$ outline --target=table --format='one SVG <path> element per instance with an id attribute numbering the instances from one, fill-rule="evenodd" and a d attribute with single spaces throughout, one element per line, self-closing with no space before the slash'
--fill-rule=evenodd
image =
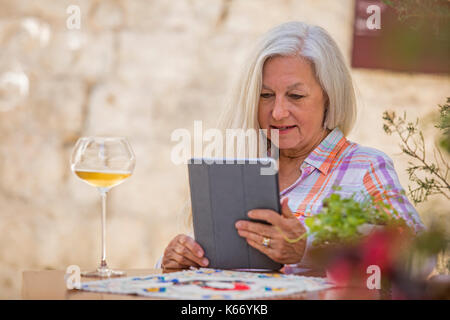
<path id="1" fill-rule="evenodd" d="M 64 278 L 65 270 L 39 270 L 37 271 L 23 271 L 22 294 L 22 299 L 29 300 L 147 300 L 152 298 L 133 295 L 123 295 L 72 290 L 68 290 Z M 288 300 L 330 300 L 339 299 L 352 300 L 367 299 L 371 300 L 376 299 L 381 299 L 379 290 L 370 290 L 363 288 L 332 288 L 314 292 L 300 293 L 287 296 L 276 297 L 275 299 Z M 152 274 L 159 274 L 168 272 L 160 269 L 135 269 L 131 270 L 127 270 L 127 276 L 140 276 Z M 300 274 L 300 275 L 311 276 L 319 276 L 321 273 L 312 272 Z M 96 280 L 96 278 L 86 278 L 82 277 L 81 282 Z M 181 271 L 179 270 L 172 270 L 170 272 Z"/>

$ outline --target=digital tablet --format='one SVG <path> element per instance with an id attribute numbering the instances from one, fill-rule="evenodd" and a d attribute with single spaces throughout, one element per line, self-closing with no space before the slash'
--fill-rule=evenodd
<path id="1" fill-rule="evenodd" d="M 238 234 L 235 224 L 238 220 L 250 220 L 247 213 L 252 209 L 271 209 L 281 213 L 277 169 L 275 160 L 270 158 L 240 159 L 191 158 L 188 163 L 188 168 L 195 240 L 202 246 L 210 263 L 208 267 L 223 269 L 242 269 L 279 270 L 283 265 L 272 260 L 264 254 L 248 245 L 245 239 Z"/>

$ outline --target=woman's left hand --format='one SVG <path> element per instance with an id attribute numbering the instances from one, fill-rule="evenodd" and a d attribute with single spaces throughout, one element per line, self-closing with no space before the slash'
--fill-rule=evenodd
<path id="1" fill-rule="evenodd" d="M 264 220 L 272 225 L 266 225 L 262 223 L 242 220 L 236 222 L 236 227 L 240 236 L 246 238 L 248 244 L 265 254 L 273 260 L 283 264 L 292 264 L 301 262 L 306 246 L 306 236 L 297 241 L 293 239 L 299 239 L 306 231 L 304 226 L 291 211 L 288 205 L 288 199 L 284 198 L 281 204 L 281 215 L 275 211 L 266 209 L 256 209 L 249 211 L 248 215 L 251 219 Z M 266 241 L 267 246 L 264 245 L 264 241 Z"/>

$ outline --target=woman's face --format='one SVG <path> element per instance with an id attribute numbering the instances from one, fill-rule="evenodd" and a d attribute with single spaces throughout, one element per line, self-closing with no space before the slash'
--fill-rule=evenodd
<path id="1" fill-rule="evenodd" d="M 321 87 L 315 78 L 313 69 L 308 61 L 299 57 L 289 57 L 277 56 L 266 60 L 263 69 L 263 84 L 258 107 L 258 119 L 261 129 L 266 129 L 270 140 L 270 129 L 279 129 L 279 150 L 290 149 L 299 153 L 311 151 L 323 139 L 325 130 L 323 124 L 326 98 Z"/>

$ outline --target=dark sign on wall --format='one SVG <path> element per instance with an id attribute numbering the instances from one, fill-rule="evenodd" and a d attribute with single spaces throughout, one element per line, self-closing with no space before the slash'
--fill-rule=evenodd
<path id="1" fill-rule="evenodd" d="M 436 73 L 450 73 L 450 18 L 439 22 L 436 18 L 442 18 L 441 14 L 432 14 L 435 9 L 423 13 L 419 8 L 413 8 L 414 12 L 410 14 L 406 11 L 399 13 L 398 8 L 392 7 L 380 0 L 355 0 L 355 13 L 352 58 L 352 68 L 366 68 L 413 72 Z"/>

